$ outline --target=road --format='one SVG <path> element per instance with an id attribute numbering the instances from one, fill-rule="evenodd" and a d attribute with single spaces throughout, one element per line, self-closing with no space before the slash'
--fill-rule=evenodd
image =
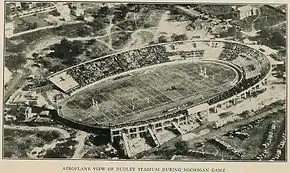
<path id="1" fill-rule="evenodd" d="M 70 135 L 66 130 L 54 127 L 42 126 L 33 127 L 27 126 L 18 126 L 4 125 L 4 129 L 18 130 L 25 131 L 56 131 L 60 133 L 62 139 L 66 139 L 70 138 Z M 27 153 L 28 158 L 32 159 L 36 159 L 40 158 L 38 156 L 41 152 L 44 152 L 41 154 L 45 154 L 47 150 L 51 150 L 55 148 L 57 144 L 60 144 L 66 142 L 66 140 L 62 140 L 56 139 L 49 144 L 45 144 L 44 146 L 40 147 L 35 147 L 34 149 Z"/>
<path id="2" fill-rule="evenodd" d="M 93 39 L 97 39 L 95 40 L 105 45 L 110 49 L 114 51 L 115 51 L 117 50 L 112 47 L 111 39 L 111 35 L 114 34 L 127 32 L 129 33 L 133 33 L 133 31 L 115 31 L 117 32 L 108 33 L 104 35 L 100 36 L 90 37 L 77 37 L 67 38 L 67 40 L 72 41 L 76 41 L 74 40 L 80 41 L 84 41 Z M 109 36 L 109 42 L 107 43 L 99 39 Z"/>
<path id="3" fill-rule="evenodd" d="M 5 90 L 4 99 L 5 102 L 7 102 L 12 94 L 16 91 L 22 86 L 25 81 L 25 78 L 29 76 L 31 74 L 31 70 L 28 68 L 24 68 L 19 72 L 12 78 L 10 82 L 7 83 L 7 90 Z M 95 39 L 99 42 L 105 45 L 112 50 L 115 51 L 115 50 L 112 46 L 111 39 L 111 35 L 124 32 L 133 33 L 137 33 L 140 31 L 147 31 L 150 29 L 142 29 L 134 31 L 121 31 L 111 32 L 111 28 L 115 25 L 111 24 L 110 25 L 106 30 L 107 30 L 107 34 L 101 36 L 91 37 L 84 37 L 66 38 L 71 41 L 77 40 L 82 41 L 86 40 Z M 62 25 L 58 25 L 56 26 L 49 26 L 32 30 L 26 31 L 12 35 L 8 38 L 16 37 L 24 34 L 31 33 L 41 30 L 43 30 L 51 28 L 55 28 L 60 26 Z M 46 43 L 46 47 L 52 44 L 54 44 L 62 39 L 63 38 L 59 38 L 50 43 Z M 36 49 L 34 50 L 30 50 L 26 53 L 26 57 L 30 57 L 31 54 L 36 51 Z M 109 36 L 109 43 L 103 42 L 105 41 L 100 40 L 100 38 L 106 37 Z M 74 24 L 77 23 L 81 23 L 81 21 L 74 21 L 76 22 L 71 22 L 63 24 L 64 25 Z"/>
<path id="4" fill-rule="evenodd" d="M 219 130 L 214 130 L 202 136 L 198 137 L 197 137 L 189 142 L 191 144 L 202 142 L 207 139 L 215 138 L 228 133 L 228 132 L 232 131 L 237 128 L 243 125 L 249 124 L 249 123 L 258 119 L 263 118 L 274 112 L 277 112 L 279 109 L 286 108 L 285 106 L 277 106 L 270 111 L 266 110 L 268 111 L 261 112 L 254 116 L 247 119 L 242 120 L 237 122 L 226 125 L 225 126 L 218 129 Z M 176 142 L 181 140 L 182 137 L 180 136 L 178 137 L 173 139 L 163 144 L 162 143 L 162 148 L 166 148 L 167 147 L 172 148 Z M 143 156 L 141 157 L 148 156 L 155 151 L 159 149 L 157 148 L 153 148 L 143 153 L 138 154 L 138 156 Z M 282 115 L 284 114 L 280 114 L 277 116 Z"/>
<path id="5" fill-rule="evenodd" d="M 4 102 L 7 102 L 11 95 L 22 86 L 23 86 L 24 82 L 25 82 L 25 78 L 29 76 L 31 71 L 30 69 L 24 68 L 23 69 L 17 72 L 16 76 L 15 76 L 6 84 L 7 88 L 8 89 L 4 91 Z"/>
<path id="6" fill-rule="evenodd" d="M 29 76 L 31 72 L 32 71 L 28 68 L 22 68 L 19 73 L 18 71 L 16 75 L 7 83 L 7 90 L 4 91 L 4 101 L 7 102 L 11 95 L 22 86 L 25 81 L 25 78 Z M 30 33 L 36 32 L 42 30 L 50 29 L 51 28 L 55 28 L 59 27 L 63 25 L 69 25 L 73 24 L 82 23 L 82 21 L 76 21 L 72 22 L 62 23 L 61 24 L 53 26 L 48 26 L 31 30 L 26 31 L 14 34 L 6 38 L 11 38 L 19 36 Z M 28 53 L 25 54 L 28 55 Z"/>
<path id="7" fill-rule="evenodd" d="M 76 139 L 74 140 L 78 141 L 78 144 L 74 154 L 72 157 L 72 159 L 80 159 L 84 156 L 85 152 L 84 151 L 85 141 L 89 134 L 83 131 L 79 131 L 76 135 Z"/>
<path id="8" fill-rule="evenodd" d="M 13 34 L 13 35 L 7 37 L 7 38 L 11 38 L 19 36 L 26 34 L 35 32 L 48 29 L 57 28 L 63 25 L 70 25 L 74 24 L 83 23 L 83 21 L 72 21 L 74 22 L 61 23 L 57 25 L 47 26 L 39 28 L 33 29 L 34 30 L 29 30 Z"/>
<path id="9" fill-rule="evenodd" d="M 274 28 L 287 23 L 285 22 L 287 21 L 282 21 L 284 22 L 281 22 L 277 24 L 270 26 L 270 28 Z"/>
<path id="10" fill-rule="evenodd" d="M 65 139 L 70 138 L 70 135 L 66 130 L 54 127 L 42 126 L 33 127 L 27 126 L 18 126 L 4 125 L 4 129 L 20 130 L 25 131 L 32 131 L 36 130 L 43 131 L 56 131 L 60 133 L 62 137 L 63 138 Z"/>
<path id="11" fill-rule="evenodd" d="M 176 9 L 181 11 L 188 15 L 192 16 L 193 17 L 198 17 L 202 14 L 201 13 L 193 9 L 190 10 L 184 7 L 180 6 L 175 6 Z"/>

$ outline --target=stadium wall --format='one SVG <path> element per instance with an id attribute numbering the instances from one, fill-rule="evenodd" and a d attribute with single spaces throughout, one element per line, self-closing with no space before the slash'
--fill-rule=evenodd
<path id="1" fill-rule="evenodd" d="M 190 40 L 186 41 L 181 41 L 169 43 L 156 44 L 159 45 L 172 44 L 188 42 L 208 42 L 213 43 L 220 42 L 240 44 L 245 46 L 260 53 L 263 57 L 263 61 L 265 61 L 265 71 L 262 76 L 260 76 L 259 81 L 255 84 L 241 92 L 234 95 L 230 97 L 220 101 L 214 104 L 203 107 L 205 109 L 201 109 L 188 113 L 188 108 L 185 110 L 177 110 L 173 112 L 169 113 L 162 117 L 155 118 L 150 120 L 130 123 L 126 123 L 112 126 L 98 126 L 100 125 L 92 126 L 84 125 L 81 123 L 65 118 L 61 115 L 56 112 L 58 119 L 74 126 L 78 126 L 92 132 L 100 134 L 109 134 L 111 142 L 121 137 L 122 133 L 125 133 L 132 138 L 145 135 L 149 128 L 157 132 L 163 130 L 174 122 L 180 125 L 192 120 L 198 118 L 202 119 L 207 117 L 210 113 L 210 109 L 218 110 L 216 108 L 226 104 L 226 107 L 231 103 L 235 104 L 237 100 L 241 98 L 245 98 L 253 92 L 264 87 L 267 83 L 267 78 L 271 71 L 271 66 L 270 62 L 266 56 L 262 52 L 242 43 L 237 42 L 233 41 L 223 40 Z M 61 73 L 67 70 L 66 69 L 51 75 L 53 76 L 57 74 Z M 227 64 L 231 64 L 232 67 L 237 68 L 232 63 L 226 62 Z M 112 55 L 110 55 L 103 57 L 97 59 L 107 58 Z M 83 64 L 98 60 L 96 59 L 88 62 L 82 63 Z M 151 45 L 146 47 L 157 46 L 155 45 Z M 71 67 L 69 68 L 73 68 L 81 64 Z M 197 105 L 189 107 L 197 107 Z M 116 54 L 123 53 L 120 52 Z M 239 82 L 242 80 L 240 78 Z M 129 51 L 127 50 L 122 52 Z"/>

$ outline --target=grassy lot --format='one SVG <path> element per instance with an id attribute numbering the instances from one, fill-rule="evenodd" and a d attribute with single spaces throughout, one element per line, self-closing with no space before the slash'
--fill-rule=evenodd
<path id="1" fill-rule="evenodd" d="M 277 11 L 274 9 L 270 8 L 266 6 L 262 6 L 260 10 L 261 12 L 260 16 L 255 22 L 255 29 L 258 30 L 275 25 L 281 22 L 286 21 L 286 14 L 281 13 Z"/>
<path id="2" fill-rule="evenodd" d="M 151 32 L 146 31 L 142 31 L 138 33 L 138 35 L 141 40 L 142 44 L 144 44 L 148 43 L 152 41 L 154 36 Z"/>
<path id="3" fill-rule="evenodd" d="M 39 14 L 28 16 L 20 18 L 15 18 L 14 20 L 16 24 L 16 26 L 14 32 L 15 33 L 17 33 L 22 32 L 27 30 L 32 29 L 27 26 L 29 24 L 34 24 L 35 22 L 35 28 L 39 28 L 51 25 L 51 24 L 46 21 L 45 22 L 45 18 L 47 18 L 48 14 L 44 13 L 39 13 Z"/>
<path id="4" fill-rule="evenodd" d="M 40 147 L 46 144 L 51 142 L 56 139 L 60 137 L 60 134 L 54 131 L 49 132 L 31 131 L 26 131 L 16 130 L 4 129 L 4 157 L 7 158 L 27 158 L 26 153 L 30 151 L 35 147 Z"/>
<path id="5" fill-rule="evenodd" d="M 120 49 L 124 46 L 132 39 L 131 37 L 131 33 L 125 32 L 119 32 L 121 33 L 116 33 L 112 34 L 112 47 L 115 49 Z"/>
<path id="6" fill-rule="evenodd" d="M 78 142 L 74 140 L 70 139 L 64 143 L 58 144 L 56 146 L 53 150 L 50 149 L 46 151 L 44 158 L 71 158 L 73 155 L 75 151 L 75 144 L 76 146 Z"/>
<path id="7" fill-rule="evenodd" d="M 264 141 L 265 137 L 267 134 L 269 130 L 269 126 L 270 126 L 272 122 L 276 122 L 277 126 L 277 129 L 274 134 L 273 141 L 270 146 L 270 150 L 275 148 L 276 146 L 276 142 L 277 142 L 280 135 L 279 131 L 283 125 L 285 117 L 284 116 L 280 116 L 274 115 L 273 116 L 263 121 L 256 127 L 247 131 L 250 136 L 251 137 L 247 140 L 241 141 L 240 145 L 239 147 L 243 150 L 244 150 L 246 154 L 245 157 L 247 159 L 252 159 L 262 151 L 262 150 L 261 146 Z M 269 160 L 273 153 L 269 153 L 268 157 L 267 157 Z"/>

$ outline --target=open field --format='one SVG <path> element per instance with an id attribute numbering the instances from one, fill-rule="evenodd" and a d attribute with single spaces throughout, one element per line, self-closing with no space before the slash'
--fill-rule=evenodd
<path id="1" fill-rule="evenodd" d="M 172 108 L 181 106 L 189 102 L 196 105 L 216 95 L 217 93 L 225 91 L 232 87 L 232 82 L 236 79 L 237 75 L 236 71 L 224 65 L 210 62 L 203 62 L 181 61 L 177 63 L 168 63 L 164 65 L 151 67 L 122 75 L 110 80 L 96 84 L 74 95 L 61 108 L 62 116 L 87 124 L 96 124 L 118 123 L 146 119 L 158 116 L 163 112 Z M 207 78 L 199 75 L 201 67 L 207 69 Z"/>
<path id="2" fill-rule="evenodd" d="M 4 154 L 3 152 L 4 157 L 11 158 L 27 158 L 27 152 L 30 152 L 33 148 L 37 147 L 41 147 L 46 144 L 51 142 L 56 139 L 60 137 L 60 133 L 53 131 L 46 132 L 38 131 L 21 131 L 21 129 L 17 130 L 8 129 L 4 129 L 4 135 L 5 133 L 4 142 Z"/>

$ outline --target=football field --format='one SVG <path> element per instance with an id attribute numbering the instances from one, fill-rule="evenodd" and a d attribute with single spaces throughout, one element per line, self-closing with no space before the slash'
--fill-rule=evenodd
<path id="1" fill-rule="evenodd" d="M 209 62 L 194 62 L 182 61 L 179 63 L 167 63 L 163 65 L 150 68 L 143 69 L 99 83 L 75 94 L 63 105 L 61 110 L 62 116 L 87 124 L 114 124 L 136 120 L 141 120 L 151 118 L 159 115 L 163 112 L 173 107 L 181 106 L 189 101 L 195 104 L 201 103 L 204 99 L 212 97 L 218 93 L 227 90 L 233 86 L 233 81 L 237 80 L 237 74 L 235 70 L 226 65 Z M 201 74 L 202 71 L 206 73 Z"/>

